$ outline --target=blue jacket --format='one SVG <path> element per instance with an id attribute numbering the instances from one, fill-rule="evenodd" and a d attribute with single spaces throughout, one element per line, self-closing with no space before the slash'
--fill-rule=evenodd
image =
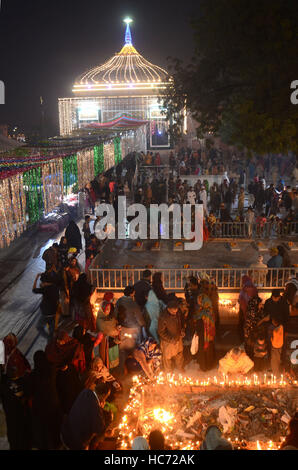
<path id="1" fill-rule="evenodd" d="M 282 261 L 283 261 L 281 256 L 279 255 L 275 255 L 268 260 L 267 264 L 268 268 L 278 268 L 282 267 Z"/>

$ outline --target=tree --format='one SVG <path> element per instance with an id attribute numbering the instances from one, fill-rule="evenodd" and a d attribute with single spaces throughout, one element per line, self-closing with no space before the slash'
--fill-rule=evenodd
<path id="1" fill-rule="evenodd" d="M 173 80 L 166 89 L 164 101 L 169 113 L 178 116 L 186 105 L 191 114 L 200 124 L 198 132 L 200 138 L 209 133 L 222 137 L 225 142 L 260 153 L 284 153 L 298 150 L 298 105 L 293 105 L 290 100 L 292 80 L 298 79 L 297 56 L 298 45 L 297 14 L 297 0 L 200 0 L 198 15 L 191 22 L 194 32 L 195 48 L 192 63 L 186 66 L 178 59 L 172 59 Z"/>

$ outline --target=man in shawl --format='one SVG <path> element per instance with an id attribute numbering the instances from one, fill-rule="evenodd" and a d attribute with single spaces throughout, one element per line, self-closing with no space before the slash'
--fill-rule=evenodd
<path id="1" fill-rule="evenodd" d="M 67 418 L 62 425 L 61 436 L 65 447 L 71 450 L 88 450 L 90 441 L 95 437 L 98 442 L 103 439 L 106 430 L 111 421 L 111 413 L 106 412 L 104 409 L 105 404 L 110 392 L 108 385 L 100 382 L 95 388 L 95 390 L 85 389 L 80 393 L 73 405 Z"/>
<path id="2" fill-rule="evenodd" d="M 239 348 L 234 348 L 228 352 L 219 362 L 219 367 L 218 372 L 225 375 L 235 374 L 239 375 L 240 374 L 245 375 L 254 367 L 254 363 L 248 356 L 244 351 Z"/>
<path id="3" fill-rule="evenodd" d="M 169 301 L 166 309 L 161 314 L 158 321 L 158 334 L 160 338 L 160 343 L 162 354 L 163 366 L 166 371 L 172 371 L 172 361 L 179 370 L 183 370 L 183 338 L 185 334 L 184 326 L 182 320 L 182 315 L 179 309 L 178 301 L 173 299 Z"/>

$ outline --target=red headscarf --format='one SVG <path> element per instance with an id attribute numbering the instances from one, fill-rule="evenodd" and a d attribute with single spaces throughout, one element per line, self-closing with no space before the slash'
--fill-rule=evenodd
<path id="1" fill-rule="evenodd" d="M 66 364 L 72 363 L 74 359 L 80 352 L 80 343 L 76 339 L 72 338 L 64 331 L 59 331 L 57 337 L 50 342 L 46 347 L 45 351 L 47 359 L 50 363 L 54 364 L 58 368 Z M 65 342 L 62 344 L 59 342 L 61 341 Z"/>
<path id="2" fill-rule="evenodd" d="M 103 300 L 105 300 L 107 302 L 111 302 L 113 300 L 114 296 L 113 292 L 106 292 L 104 295 Z"/>
<path id="3" fill-rule="evenodd" d="M 16 336 L 12 333 L 9 333 L 3 340 L 5 351 L 5 359 L 4 372 L 8 377 L 12 378 L 16 378 L 23 377 L 26 372 L 30 372 L 31 368 L 29 363 L 23 354 L 18 350 L 17 345 L 18 341 Z"/>

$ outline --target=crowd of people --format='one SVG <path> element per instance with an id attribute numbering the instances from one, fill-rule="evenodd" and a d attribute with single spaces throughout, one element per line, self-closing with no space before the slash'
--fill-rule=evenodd
<path id="1" fill-rule="evenodd" d="M 209 235 L 213 237 L 234 236 L 259 237 L 275 237 L 297 233 L 298 209 L 298 195 L 296 186 L 298 174 L 295 157 L 281 159 L 280 156 L 273 158 L 253 158 L 247 162 L 235 155 L 228 154 L 223 158 L 223 153 L 212 148 L 208 153 L 183 149 L 176 155 L 169 153 L 169 170 L 164 166 L 160 166 L 160 156 L 149 152 L 141 158 L 142 170 L 137 181 L 134 197 L 135 202 L 148 206 L 153 203 L 181 204 L 203 204 L 205 220 L 205 242 Z M 216 175 L 221 179 L 210 184 L 206 175 Z M 191 180 L 183 179 L 183 175 L 190 175 L 197 176 L 197 181 Z M 186 169 L 182 171 L 177 168 L 182 162 Z M 285 183 L 285 177 L 291 182 L 292 186 Z M 242 226 L 235 224 L 240 222 L 245 224 Z M 227 226 L 221 225 L 228 222 Z M 270 181 L 268 185 L 265 180 Z"/>
<path id="2" fill-rule="evenodd" d="M 172 172 L 179 176 L 182 175 L 197 175 L 200 177 L 203 175 L 223 175 L 226 171 L 234 178 L 239 178 L 239 184 L 244 185 L 256 176 L 268 179 L 271 175 L 275 187 L 279 178 L 288 175 L 293 183 L 296 183 L 298 176 L 298 168 L 296 162 L 296 157 L 293 153 L 288 155 L 259 155 L 247 157 L 244 152 L 240 152 L 218 146 L 214 146 L 209 148 L 206 147 L 194 150 L 187 148 L 181 147 L 176 154 L 170 151 L 169 158 L 169 164 Z M 143 159 L 146 165 L 146 158 L 144 155 Z"/>
<path id="3" fill-rule="evenodd" d="M 218 368 L 217 373 L 232 376 L 246 375 L 252 372 L 270 371 L 277 376 L 281 374 L 298 374 L 287 355 L 287 349 L 292 337 L 298 334 L 298 279 L 294 278 L 287 283 L 284 292 L 274 290 L 271 297 L 263 304 L 256 287 L 248 276 L 244 276 L 242 288 L 239 296 L 240 314 L 240 332 L 244 347 L 235 347 L 219 359 L 215 352 L 215 340 L 219 332 L 218 293 L 215 283 L 203 274 L 200 278 L 190 277 L 185 286 L 184 298 L 165 291 L 160 271 L 153 274 L 146 268 L 141 279 L 132 286 L 128 285 L 117 301 L 113 292 L 107 292 L 101 297 L 88 283 L 85 273 L 79 275 L 72 288 L 73 320 L 68 332 L 56 322 L 48 329 L 46 349 L 35 351 L 33 370 L 18 348 L 16 336 L 11 333 L 4 338 L 5 358 L 1 373 L 1 397 L 6 417 L 8 438 L 11 449 L 100 449 L 107 445 L 113 446 L 112 431 L 118 411 L 115 399 L 123 393 L 123 382 L 132 375 L 141 374 L 149 381 L 154 379 L 159 371 L 182 373 L 190 362 L 197 363 L 203 372 Z M 59 292 L 55 270 L 52 264 L 40 288 L 33 287 L 33 291 L 42 295 L 42 312 L 52 308 L 55 296 L 56 307 L 55 318 L 59 309 L 59 295 L 53 296 L 54 285 Z M 218 444 L 213 448 L 227 448 L 219 430 L 214 430 Z M 152 442 L 161 442 L 159 433 L 149 439 L 149 449 L 157 449 Z M 147 448 L 143 440 L 139 439 L 133 443 L 133 448 Z M 200 449 L 209 449 L 209 429 Z M 166 449 L 164 442 L 157 448 Z M 51 294 L 45 294 L 46 290 L 51 288 Z"/>
<path id="4" fill-rule="evenodd" d="M 217 285 L 206 275 L 188 277 L 182 297 L 165 290 L 161 273 L 145 269 L 141 279 L 133 285 L 127 285 L 118 299 L 111 290 L 100 295 L 90 281 L 89 268 L 92 261 L 104 248 L 104 242 L 96 237 L 96 224 L 100 218 L 94 217 L 93 234 L 90 226 L 96 207 L 96 201 L 105 201 L 117 206 L 117 196 L 124 195 L 139 203 L 203 203 L 205 216 L 205 227 L 211 230 L 218 217 L 221 222 L 231 221 L 231 211 L 237 200 L 237 218 L 253 225 L 255 215 L 261 229 L 267 217 L 277 217 L 283 206 L 286 210 L 285 217 L 297 217 L 297 190 L 271 185 L 266 189 L 260 168 L 261 160 L 255 166 L 259 174 L 248 188 L 251 197 L 249 209 L 244 214 L 244 171 L 242 182 L 224 175 L 222 183 L 208 187 L 208 181 L 199 181 L 192 187 L 180 179 L 181 170 L 175 175 L 173 162 L 178 160 L 170 154 L 169 163 L 172 173 L 168 176 L 162 172 L 151 179 L 147 177 L 141 183 L 135 174 L 135 156 L 91 182 L 78 195 L 84 223 L 81 231 L 74 220 L 70 221 L 59 243 L 55 243 L 44 252 L 45 272 L 37 274 L 31 292 L 41 296 L 40 317 L 37 327 L 40 334 L 48 341 L 45 349 L 34 352 L 33 369 L 17 346 L 18 339 L 12 332 L 4 338 L 4 363 L 1 367 L 1 398 L 6 418 L 8 440 L 11 449 L 47 449 L 96 450 L 113 443 L 113 430 L 118 414 L 117 401 L 123 392 L 123 384 L 131 375 L 142 374 L 150 381 L 154 379 L 159 371 L 171 372 L 177 370 L 182 373 L 192 360 L 204 372 L 217 368 L 218 374 L 245 375 L 252 372 L 271 371 L 275 375 L 285 374 L 296 375 L 297 371 L 288 358 L 289 343 L 298 333 L 298 276 L 288 281 L 283 291 L 274 289 L 270 298 L 264 303 L 257 292 L 262 280 L 243 275 L 239 303 L 239 334 L 243 344 L 230 350 L 222 358 L 216 354 L 215 343 L 220 334 L 219 301 Z M 207 161 L 203 154 L 192 152 L 191 156 L 179 155 L 185 167 L 199 175 L 213 166 L 221 173 L 221 161 L 216 152 Z M 266 278 L 268 267 L 287 267 L 292 265 L 281 245 L 271 251 L 272 256 L 266 265 L 259 258 L 258 266 L 251 266 Z M 207 429 L 200 450 L 231 449 L 231 444 L 223 438 L 219 427 L 213 426 Z M 132 449 L 157 450 L 168 449 L 161 430 L 154 430 L 147 441 L 142 435 L 133 441 Z M 298 448 L 298 418 L 296 414 L 289 423 L 289 435 L 283 447 L 290 446 Z M 148 154 L 144 158 L 145 165 L 161 166 L 160 156 Z M 77 255 L 85 249 L 85 268 L 80 265 Z"/>
<path id="5" fill-rule="evenodd" d="M 258 288 L 249 276 L 243 276 L 242 283 L 242 287 L 239 297 L 239 331 L 240 337 L 244 342 L 245 352 L 254 363 L 256 372 L 271 369 L 272 373 L 277 376 L 283 372 L 293 368 L 289 357 L 290 345 L 298 333 L 298 297 L 296 293 L 296 287 L 298 287 L 298 280 L 297 276 L 287 281 L 283 292 L 279 289 L 273 289 L 270 297 L 264 303 L 258 293 Z"/>

